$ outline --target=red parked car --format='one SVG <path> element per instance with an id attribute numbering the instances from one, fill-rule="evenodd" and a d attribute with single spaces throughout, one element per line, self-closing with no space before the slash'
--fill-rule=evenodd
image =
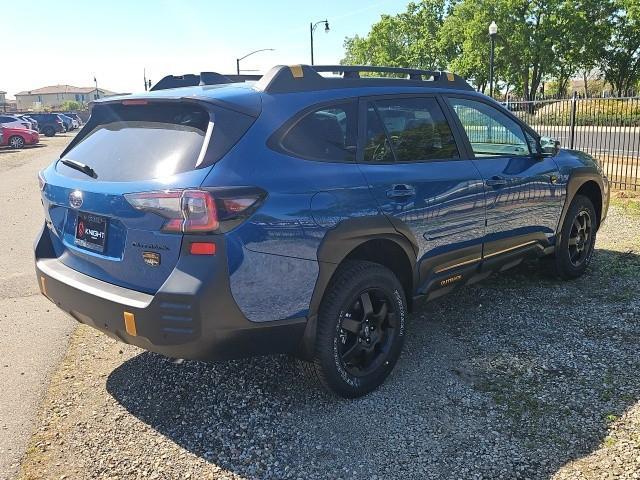
<path id="1" fill-rule="evenodd" d="M 0 126 L 0 146 L 10 146 L 11 148 L 18 149 L 22 148 L 26 145 L 33 145 L 39 143 L 39 135 L 37 131 L 28 129 L 10 128 L 11 127 Z"/>

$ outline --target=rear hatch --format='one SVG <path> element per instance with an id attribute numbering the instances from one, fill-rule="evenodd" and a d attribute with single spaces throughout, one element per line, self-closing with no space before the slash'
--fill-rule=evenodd
<path id="1" fill-rule="evenodd" d="M 167 228 L 168 220 L 160 214 L 166 200 L 162 195 L 199 187 L 213 165 L 238 141 L 254 120 L 249 116 L 220 106 L 192 101 L 168 101 L 126 100 L 121 102 L 94 106 L 90 120 L 58 160 L 42 173 L 44 207 L 55 252 L 61 262 L 73 269 L 104 281 L 140 291 L 155 294 L 174 268 L 179 257 L 183 235 L 180 229 Z M 141 192 L 160 192 L 150 194 L 146 193 L 132 201 Z"/>

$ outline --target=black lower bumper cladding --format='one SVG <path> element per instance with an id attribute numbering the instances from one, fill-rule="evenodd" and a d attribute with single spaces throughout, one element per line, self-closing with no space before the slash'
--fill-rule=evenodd
<path id="1" fill-rule="evenodd" d="M 265 322 L 251 322 L 242 314 L 229 289 L 228 273 L 223 237 L 216 246 L 216 255 L 208 257 L 189 255 L 187 250 L 191 240 L 185 235 L 180 259 L 176 267 L 159 291 L 154 294 L 143 293 L 99 280 L 76 271 L 56 259 L 49 237 L 52 233 L 44 227 L 35 246 L 36 270 L 41 292 L 61 309 L 80 322 L 91 326 L 120 341 L 171 357 L 200 360 L 222 360 L 277 353 L 295 353 L 299 347 L 306 323 L 305 318 Z"/>

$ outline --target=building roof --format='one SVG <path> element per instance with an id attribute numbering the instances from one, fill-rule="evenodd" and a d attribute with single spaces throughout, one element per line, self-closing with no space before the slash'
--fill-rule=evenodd
<path id="1" fill-rule="evenodd" d="M 46 94 L 61 94 L 65 93 L 80 94 L 87 94 L 95 91 L 96 87 L 77 87 L 69 85 L 54 85 L 17 93 L 15 96 Z M 117 93 L 99 87 L 100 92 L 111 95 Z"/>

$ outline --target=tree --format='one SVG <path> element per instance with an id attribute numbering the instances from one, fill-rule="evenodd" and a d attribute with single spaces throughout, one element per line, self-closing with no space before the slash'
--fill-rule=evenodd
<path id="1" fill-rule="evenodd" d="M 440 69 L 446 64 L 436 46 L 438 35 L 446 14 L 447 0 L 423 0 L 409 3 L 406 11 L 395 16 L 383 15 L 380 20 L 372 26 L 370 31 L 366 37 L 355 36 L 346 38 L 344 43 L 345 56 L 340 63 L 346 65 L 381 65 L 399 67 L 409 67 L 427 69 Z"/>
<path id="2" fill-rule="evenodd" d="M 345 39 L 345 64 L 371 64 L 425 68 L 447 68 L 465 77 L 482 92 L 488 83 L 490 42 L 487 28 L 493 20 L 498 24 L 495 61 L 495 82 L 527 99 L 534 99 L 543 82 L 554 81 L 558 92 L 566 91 L 571 79 L 580 74 L 584 82 L 585 94 L 589 92 L 589 82 L 603 75 L 619 94 L 629 93 L 640 81 L 640 0 L 423 0 L 409 5 L 406 11 L 395 16 L 382 16 L 366 37 L 354 37 Z"/>
<path id="3" fill-rule="evenodd" d="M 610 18 L 610 38 L 602 59 L 602 67 L 607 81 L 611 84 L 619 96 L 629 94 L 640 78 L 640 2 L 636 0 L 614 0 L 613 5 L 613 12 Z"/>
<path id="4" fill-rule="evenodd" d="M 572 44 L 579 36 L 572 19 L 573 15 L 566 15 L 568 0 L 462 0 L 454 6 L 451 13 L 444 23 L 441 37 L 442 47 L 451 60 L 451 69 L 474 80 L 477 86 L 487 84 L 489 47 L 488 25 L 495 20 L 499 27 L 496 48 L 495 76 L 515 86 L 515 90 L 527 98 L 534 98 L 543 80 L 554 73 L 559 64 L 566 69 L 560 73 L 567 80 L 574 72 L 576 67 L 566 61 L 556 62 L 557 57 L 562 54 L 560 46 L 564 43 Z"/>
<path id="5" fill-rule="evenodd" d="M 82 105 L 80 102 L 68 100 L 64 102 L 63 102 L 60 108 L 63 111 L 76 111 L 82 109 Z"/>
<path id="6" fill-rule="evenodd" d="M 560 34 L 557 42 L 553 44 L 554 66 L 549 74 L 557 81 L 560 93 L 565 91 L 570 79 L 578 75 L 583 79 L 585 91 L 585 96 L 589 95 L 588 82 L 592 79 L 596 80 L 600 74 L 597 68 L 608 41 L 610 28 L 609 19 L 612 12 L 611 2 L 607 0 L 566 0 L 558 5 L 555 24 Z"/>

